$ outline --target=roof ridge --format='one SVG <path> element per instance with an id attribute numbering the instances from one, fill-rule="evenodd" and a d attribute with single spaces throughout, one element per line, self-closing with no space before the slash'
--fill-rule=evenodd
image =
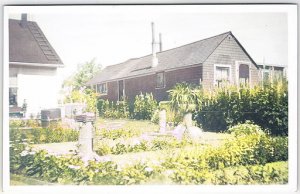
<path id="1" fill-rule="evenodd" d="M 209 37 L 196 41 L 189 43 L 179 46 L 169 49 L 159 52 L 156 53 L 158 54 L 172 50 L 177 49 L 181 47 L 182 47 L 194 44 L 208 39 L 215 38 L 215 37 L 227 34 L 232 34 L 232 32 L 230 31 L 229 31 L 216 35 Z M 128 62 L 132 60 L 136 60 L 146 57 L 150 56 L 153 54 L 148 54 L 140 57 L 132 58 L 131 58 L 125 61 L 115 64 L 106 66 L 105 68 L 111 66 L 120 65 L 124 63 Z"/>
<path id="2" fill-rule="evenodd" d="M 224 35 L 227 34 L 231 34 L 231 31 L 227 31 L 227 32 L 216 35 L 209 37 L 196 41 L 189 43 L 179 46 L 169 49 L 159 52 L 157 52 L 157 54 L 168 51 L 182 47 L 194 44 L 202 41 L 217 37 L 218 36 Z"/>

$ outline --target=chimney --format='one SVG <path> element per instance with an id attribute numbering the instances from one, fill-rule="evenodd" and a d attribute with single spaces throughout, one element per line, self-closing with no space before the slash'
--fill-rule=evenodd
<path id="1" fill-rule="evenodd" d="M 152 28 L 152 67 L 156 67 L 158 64 L 158 60 L 156 54 L 156 48 L 155 33 L 155 29 L 153 21 L 151 24 Z"/>
<path id="2" fill-rule="evenodd" d="M 27 26 L 27 14 L 23 13 L 21 15 L 21 23 L 20 21 L 21 27 L 23 27 L 23 28 Z"/>
<path id="3" fill-rule="evenodd" d="M 162 51 L 162 35 L 163 34 L 159 33 L 159 47 L 161 53 Z"/>

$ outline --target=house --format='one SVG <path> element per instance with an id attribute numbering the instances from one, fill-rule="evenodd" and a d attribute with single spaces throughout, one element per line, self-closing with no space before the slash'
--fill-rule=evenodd
<path id="1" fill-rule="evenodd" d="M 261 79 L 264 81 L 272 81 L 280 79 L 287 78 L 287 72 L 286 74 L 287 68 L 287 67 L 282 65 L 274 64 L 269 64 L 261 63 L 257 65 L 259 66 L 261 73 Z"/>
<path id="2" fill-rule="evenodd" d="M 45 36 L 44 34 L 36 22 L 27 20 L 27 14 L 22 14 L 21 20 L 9 19 L 9 108 L 10 116 L 19 116 L 26 112 L 27 116 L 32 115 L 37 115 L 41 109 L 56 107 L 57 105 L 58 89 L 59 85 L 57 84 L 57 69 L 64 66 L 60 58 Z"/>
<path id="3" fill-rule="evenodd" d="M 176 83 L 185 82 L 198 85 L 202 85 L 203 88 L 211 88 L 229 83 L 234 84 L 248 83 L 252 85 L 258 84 L 260 77 L 260 71 L 257 65 L 245 49 L 231 32 L 221 34 L 172 49 L 156 52 L 156 43 L 154 39 L 152 45 L 152 54 L 138 58 L 131 59 L 119 64 L 108 66 L 92 79 L 87 84 L 94 87 L 103 99 L 107 99 L 111 101 L 115 101 L 122 100 L 124 96 L 132 102 L 136 96 L 142 92 L 152 93 L 158 101 L 166 100 L 168 96 L 168 92 Z"/>

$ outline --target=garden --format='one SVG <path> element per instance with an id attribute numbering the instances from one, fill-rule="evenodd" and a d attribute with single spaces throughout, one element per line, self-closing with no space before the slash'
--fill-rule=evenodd
<path id="1" fill-rule="evenodd" d="M 168 101 L 156 102 L 152 94 L 141 94 L 135 97 L 135 101 L 131 104 L 125 100 L 115 103 L 99 99 L 90 103 L 92 107 L 97 107 L 98 116 L 94 126 L 93 149 L 100 158 L 93 160 L 85 161 L 81 159 L 75 148 L 68 150 L 66 154 L 52 153 L 45 149 L 37 149 L 41 145 L 59 144 L 63 147 L 66 142 L 78 142 L 79 131 L 64 126 L 62 122 L 53 123 L 47 128 L 42 128 L 37 120 L 10 120 L 10 163 L 11 183 L 15 185 L 24 184 L 40 184 L 55 185 L 59 184 L 78 185 L 126 185 L 143 184 L 194 185 L 205 184 L 209 185 L 264 184 L 288 184 L 288 102 L 287 83 L 282 81 L 254 87 L 242 86 L 238 87 L 230 86 L 207 91 L 201 88 L 184 83 L 178 84 L 170 91 Z M 167 131 L 172 132 L 177 125 L 184 125 L 183 118 L 186 113 L 192 113 L 193 125 L 202 130 L 201 139 L 194 140 L 186 130 L 180 138 L 169 133 L 164 135 L 159 133 L 159 110 L 166 110 L 167 116 Z"/>

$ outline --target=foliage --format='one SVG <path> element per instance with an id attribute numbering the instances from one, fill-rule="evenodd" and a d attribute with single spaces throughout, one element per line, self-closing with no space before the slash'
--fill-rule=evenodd
<path id="1" fill-rule="evenodd" d="M 32 119 L 23 119 L 25 120 L 21 119 L 10 119 L 9 121 L 9 125 L 11 128 L 32 127 L 30 128 L 40 127 L 41 125 L 39 121 L 40 120 Z"/>
<path id="2" fill-rule="evenodd" d="M 149 160 L 135 162 L 122 165 L 111 161 L 109 157 L 102 157 L 100 161 L 91 161 L 84 163 L 77 155 L 63 156 L 50 155 L 44 151 L 34 151 L 24 142 L 12 142 L 10 149 L 10 172 L 36 178 L 54 183 L 69 184 L 79 184 L 118 185 L 145 184 L 156 182 L 165 183 L 188 184 L 216 184 L 220 185 L 227 184 L 285 184 L 288 180 L 288 170 L 287 162 L 281 162 L 269 163 L 276 161 L 287 161 L 285 154 L 274 156 L 278 153 L 272 152 L 275 148 L 283 150 L 287 153 L 287 147 L 286 138 L 279 139 L 279 137 L 273 138 L 264 134 L 249 134 L 251 135 L 239 136 L 229 141 L 219 147 L 212 147 L 201 149 L 197 146 L 189 148 L 189 151 L 171 152 L 163 157 L 158 161 Z M 157 144 L 164 149 L 170 144 L 170 139 L 160 139 Z M 144 149 L 148 146 L 140 147 L 144 144 L 140 144 L 136 149 Z"/>
<path id="3" fill-rule="evenodd" d="M 251 88 L 247 86 L 241 87 L 227 86 L 229 87 L 218 88 L 213 91 L 208 91 L 201 93 L 203 94 L 201 104 L 197 106 L 197 109 L 194 114 L 199 125 L 201 124 L 203 128 L 207 130 L 220 131 L 226 130 L 227 128 L 236 124 L 245 122 L 247 120 L 251 121 L 260 126 L 264 129 L 275 135 L 288 135 L 288 94 L 287 83 L 283 81 L 275 83 L 272 83 L 268 85 L 258 86 Z"/>
<path id="4" fill-rule="evenodd" d="M 65 142 L 72 141 L 77 141 L 78 137 L 78 131 L 71 129 L 65 129 L 59 126 L 59 127 L 53 129 L 51 128 L 32 128 L 28 129 L 10 128 L 9 134 L 10 136 L 10 141 L 19 141 L 24 139 L 34 144 L 47 143 Z"/>
<path id="5" fill-rule="evenodd" d="M 129 116 L 129 108 L 128 104 L 126 100 L 122 101 L 117 101 L 116 103 L 112 102 L 107 101 L 109 100 L 98 99 L 97 106 L 97 108 L 99 115 L 105 118 L 114 118 L 112 119 L 128 118 Z"/>
<path id="6" fill-rule="evenodd" d="M 201 94 L 199 88 L 197 88 L 194 86 L 184 82 L 183 83 L 179 83 L 175 85 L 172 89 L 168 91 L 169 93 L 169 98 L 172 105 L 172 108 L 180 112 L 185 112 L 194 111 L 196 107 L 196 104 L 202 104 L 198 102 L 201 100 Z"/>
<path id="7" fill-rule="evenodd" d="M 111 129 L 113 130 L 105 129 L 97 130 L 96 132 L 96 136 L 101 138 L 105 138 L 115 140 L 121 138 L 129 138 L 139 136 L 141 135 L 142 131 L 140 130 L 128 128 L 121 128 L 119 129 Z"/>
<path id="8" fill-rule="evenodd" d="M 79 64 L 76 73 L 68 79 L 64 81 L 64 86 L 68 87 L 72 87 L 72 90 L 80 90 L 83 88 L 85 88 L 87 81 L 88 81 L 95 75 L 100 71 L 101 67 L 99 64 L 96 64 L 95 59 L 91 59 L 93 60 L 86 62 L 83 64 Z"/>
<path id="9" fill-rule="evenodd" d="M 91 112 L 95 113 L 97 108 L 96 105 L 97 107 L 97 96 L 95 91 L 91 89 L 86 89 L 85 92 L 85 99 L 87 106 L 86 112 L 87 110 L 87 112 Z"/>
<path id="10" fill-rule="evenodd" d="M 153 114 L 157 107 L 157 102 L 153 97 L 152 93 L 149 94 L 147 93 L 144 95 L 142 92 L 141 94 L 136 96 L 135 98 L 134 105 L 133 118 L 140 120 L 140 119 L 145 120 L 150 120 Z"/>
<path id="11" fill-rule="evenodd" d="M 254 134 L 259 135 L 263 135 L 264 133 L 262 129 L 257 125 L 250 123 L 252 122 L 246 121 L 247 122 L 243 124 L 239 124 L 232 127 L 228 129 L 228 132 L 232 134 L 236 137 L 248 135 Z"/>
<path id="12" fill-rule="evenodd" d="M 191 142 L 186 139 L 180 141 L 173 137 L 152 137 L 144 135 L 141 135 L 143 136 L 127 139 L 129 138 L 122 138 L 114 139 L 104 138 L 95 145 L 95 149 L 97 154 L 101 155 L 114 154 L 116 155 L 128 153 L 134 153 L 138 152 L 151 151 L 164 150 L 174 148 L 180 148 L 189 145 L 191 145 L 192 142 Z"/>

